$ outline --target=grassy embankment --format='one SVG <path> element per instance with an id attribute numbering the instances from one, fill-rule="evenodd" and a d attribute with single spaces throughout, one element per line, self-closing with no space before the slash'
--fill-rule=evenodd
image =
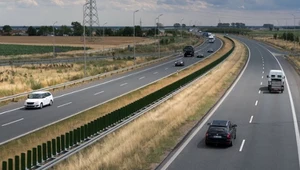
<path id="1" fill-rule="evenodd" d="M 224 54 L 231 49 L 232 46 L 230 41 L 226 39 L 222 38 L 225 43 L 223 48 L 213 56 L 201 62 L 195 66 L 184 71 L 177 75 L 177 74 L 148 86 L 112 101 L 95 108 L 53 125 L 23 137 L 0 146 L 0 161 L 6 160 L 16 155 L 26 151 L 40 144 L 44 141 L 47 141 L 58 136 L 67 132 L 88 122 L 115 110 L 147 95 L 178 80 L 187 75 L 203 67 L 222 56 Z"/>
<path id="2" fill-rule="evenodd" d="M 219 99 L 231 85 L 242 69 L 246 62 L 248 54 L 246 48 L 240 43 L 236 41 L 236 49 L 228 59 L 209 74 L 196 82 L 194 84 L 173 97 L 160 106 L 144 115 L 128 125 L 114 133 L 108 136 L 103 140 L 84 150 L 71 157 L 67 160 L 55 167 L 54 169 L 63 169 L 67 170 L 80 169 L 124 169 L 128 170 L 135 169 L 153 169 L 182 138 L 207 112 Z"/>
<path id="3" fill-rule="evenodd" d="M 0 67 L 0 97 L 7 96 L 24 92 L 38 89 L 74 80 L 79 79 L 84 77 L 84 63 L 80 63 L 64 64 L 39 64 L 33 65 L 13 66 L 8 66 Z M 134 65 L 134 60 L 125 58 L 127 59 L 117 59 L 119 60 L 107 59 L 87 62 L 87 76 L 91 76 L 123 68 Z M 182 46 L 186 45 L 191 44 L 190 39 L 184 39 L 183 43 L 171 43 L 167 45 L 162 45 L 162 51 L 175 51 L 172 49 L 182 49 Z M 138 52 L 146 52 L 153 51 L 153 45 L 145 45 L 141 46 L 137 46 L 137 56 L 138 56 Z M 143 63 L 152 60 L 157 59 L 157 56 L 153 55 L 154 56 L 146 57 L 137 57 L 136 63 L 137 64 Z M 196 45 L 200 45 L 203 41 L 203 39 L 193 39 L 192 43 Z"/>

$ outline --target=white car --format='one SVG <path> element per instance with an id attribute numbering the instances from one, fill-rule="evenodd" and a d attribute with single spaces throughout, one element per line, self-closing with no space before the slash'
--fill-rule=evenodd
<path id="1" fill-rule="evenodd" d="M 49 105 L 51 106 L 53 104 L 54 100 L 53 101 L 53 96 L 50 92 L 46 91 L 36 91 L 38 92 L 33 92 L 28 95 L 28 99 L 25 101 L 24 106 L 26 108 L 38 108 L 42 109 L 43 107 L 44 106 Z"/>

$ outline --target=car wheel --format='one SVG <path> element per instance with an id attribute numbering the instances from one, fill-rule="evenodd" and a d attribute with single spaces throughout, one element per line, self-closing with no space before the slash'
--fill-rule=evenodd
<path id="1" fill-rule="evenodd" d="M 233 142 L 231 141 L 229 145 L 229 147 L 232 147 L 233 146 Z"/>
<path id="2" fill-rule="evenodd" d="M 209 143 L 205 141 L 205 145 L 208 146 L 209 146 Z"/>
<path id="3" fill-rule="evenodd" d="M 44 108 L 43 107 L 43 103 L 40 103 L 40 109 Z"/>
<path id="4" fill-rule="evenodd" d="M 53 105 L 53 101 L 51 99 L 49 105 L 52 106 Z"/>

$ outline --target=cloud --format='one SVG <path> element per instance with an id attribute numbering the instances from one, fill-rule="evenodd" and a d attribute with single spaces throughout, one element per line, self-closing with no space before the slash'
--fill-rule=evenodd
<path id="1" fill-rule="evenodd" d="M 20 0 L 16 1 L 17 5 L 21 7 L 27 7 L 38 6 L 38 2 L 35 0 Z"/>
<path id="2" fill-rule="evenodd" d="M 52 0 L 53 3 L 59 6 L 64 6 L 65 4 L 63 0 Z"/>

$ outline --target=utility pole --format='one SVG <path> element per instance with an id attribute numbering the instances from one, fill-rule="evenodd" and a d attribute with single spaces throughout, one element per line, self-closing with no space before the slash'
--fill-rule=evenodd
<path id="1" fill-rule="evenodd" d="M 107 23 L 107 22 L 103 24 L 103 39 L 105 36 L 105 28 L 104 27 Z"/>
<path id="2" fill-rule="evenodd" d="M 86 38 L 85 25 L 86 17 L 85 19 L 86 15 L 85 16 L 86 12 L 86 6 L 90 3 L 88 2 L 84 4 L 83 7 L 83 32 L 84 46 L 84 76 L 85 78 L 87 74 L 86 73 L 86 66 L 87 68 L 86 63 Z"/>
<path id="3" fill-rule="evenodd" d="M 159 30 L 159 23 L 160 25 L 159 21 L 159 17 L 160 17 L 164 14 L 160 14 L 157 18 L 158 20 L 158 25 L 157 23 L 158 27 L 158 32 Z M 159 47 L 159 59 L 160 57 L 160 35 L 159 37 L 158 45 Z"/>
<path id="4" fill-rule="evenodd" d="M 181 39 L 183 40 L 183 36 L 182 33 L 183 29 L 182 28 L 183 28 L 182 21 L 185 19 L 183 18 L 180 23 L 181 23 Z"/>
<path id="5" fill-rule="evenodd" d="M 57 22 L 58 21 L 54 22 L 52 27 L 53 29 L 53 58 L 55 58 L 55 35 L 54 26 Z"/>
<path id="6" fill-rule="evenodd" d="M 296 15 L 292 14 L 294 18 L 294 33 L 293 37 L 294 43 L 294 51 L 295 49 L 295 42 L 296 44 L 295 36 L 296 38 L 295 31 L 295 16 Z"/>
<path id="7" fill-rule="evenodd" d="M 135 13 L 139 11 L 140 10 L 137 10 L 133 12 L 133 31 L 134 45 L 134 65 L 136 65 L 136 61 L 135 52 Z"/>

